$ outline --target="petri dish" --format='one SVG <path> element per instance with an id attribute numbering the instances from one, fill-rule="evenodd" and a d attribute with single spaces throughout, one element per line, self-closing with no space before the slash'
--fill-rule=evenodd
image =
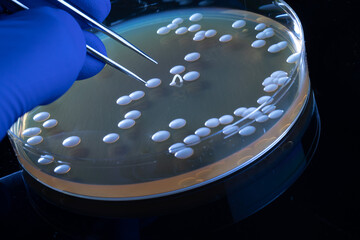
<path id="1" fill-rule="evenodd" d="M 60 194 L 78 200 L 113 204 L 151 202 L 185 194 L 216 185 L 226 179 L 236 179 L 236 191 L 254 203 L 247 186 L 255 180 L 265 181 L 261 176 L 278 169 L 279 161 L 283 162 L 278 174 L 265 178 L 269 185 L 253 186 L 252 191 L 258 190 L 259 203 L 242 207 L 245 216 L 260 208 L 283 191 L 298 177 L 309 161 L 310 151 L 316 143 L 315 133 L 312 142 L 303 155 L 289 157 L 301 141 L 313 118 L 318 119 L 315 101 L 312 96 L 305 54 L 304 37 L 300 21 L 292 9 L 283 1 L 170 1 L 164 2 L 158 1 L 151 5 L 140 5 L 126 10 L 115 3 L 106 23 L 115 31 L 158 61 L 157 66 L 100 33 L 96 33 L 104 42 L 109 57 L 119 62 L 147 81 L 145 85 L 107 66 L 98 74 L 92 78 L 76 82 L 66 94 L 51 104 L 37 107 L 23 116 L 11 127 L 9 134 L 20 163 L 33 183 L 45 187 L 55 195 Z"/>

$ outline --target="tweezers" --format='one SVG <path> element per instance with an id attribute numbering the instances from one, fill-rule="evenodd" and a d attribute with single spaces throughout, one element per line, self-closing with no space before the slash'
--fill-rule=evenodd
<path id="1" fill-rule="evenodd" d="M 86 20 L 90 26 L 98 29 L 105 34 L 110 37 L 124 45 L 152 62 L 157 64 L 157 62 L 135 46 L 119 35 L 102 24 L 98 22 L 81 11 L 77 8 L 63 0 L 55 0 L 60 4 L 72 12 Z M 146 84 L 146 81 L 145 81 L 134 73 L 119 64 L 115 61 L 104 55 L 88 45 L 86 45 L 87 52 L 101 61 L 120 71 L 133 78 Z M 10 0 L 19 6 L 24 9 L 28 10 L 29 8 L 18 0 Z"/>

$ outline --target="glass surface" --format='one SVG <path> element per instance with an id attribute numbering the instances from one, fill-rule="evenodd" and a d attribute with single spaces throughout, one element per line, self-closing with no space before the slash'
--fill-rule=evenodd
<path id="1" fill-rule="evenodd" d="M 107 49 L 108 56 L 128 68 L 147 81 L 151 80 L 147 86 L 107 66 L 96 76 L 86 80 L 76 82 L 64 96 L 49 105 L 37 107 L 19 119 L 12 127 L 9 133 L 21 164 L 31 175 L 47 186 L 65 193 L 86 198 L 123 200 L 155 197 L 176 193 L 200 186 L 224 177 L 256 161 L 261 161 L 261 157 L 283 138 L 297 120 L 308 100 L 310 90 L 301 25 L 295 14 L 287 4 L 282 1 L 155 1 L 155 3 L 132 6 L 134 11 L 118 11 L 116 2 L 107 21 L 115 31 L 159 62 L 157 66 L 98 32 Z M 200 58 L 189 59 L 188 53 L 199 53 Z M 160 79 L 161 84 L 155 87 L 149 87 L 155 79 Z M 37 114 L 44 112 L 51 113 L 42 119 Z M 182 143 L 180 147 L 168 148 L 177 143 Z M 32 129 L 34 133 L 26 134 L 26 129 Z"/>

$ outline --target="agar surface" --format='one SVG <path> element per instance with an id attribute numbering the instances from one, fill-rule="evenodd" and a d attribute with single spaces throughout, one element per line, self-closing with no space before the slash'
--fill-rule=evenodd
<path id="1" fill-rule="evenodd" d="M 210 116 L 196 129 L 192 129 L 193 133 L 188 135 L 179 142 L 169 142 L 177 130 L 184 128 L 187 124 L 187 120 L 183 118 L 176 118 L 161 129 L 156 131 L 150 136 L 152 145 L 167 142 L 167 151 L 178 159 L 190 159 L 195 153 L 194 146 L 215 135 L 221 131 L 225 139 L 237 134 L 244 137 L 250 136 L 256 132 L 256 127 L 251 124 L 258 123 L 263 123 L 271 119 L 279 119 L 285 111 L 277 108 L 272 102 L 274 98 L 270 95 L 259 96 L 257 102 L 260 106 L 248 107 L 242 106 L 235 109 L 230 113 L 218 117 Z M 195 81 L 207 81 L 201 77 L 201 68 L 197 69 L 197 64 L 201 62 L 206 53 L 201 52 L 201 44 L 218 35 L 218 42 L 225 45 L 238 44 L 238 35 L 225 33 L 225 29 L 203 29 L 201 22 L 206 20 L 206 14 L 194 13 L 186 20 L 180 17 L 175 17 L 168 25 L 158 28 L 155 34 L 159 35 L 160 40 L 167 37 L 171 38 L 175 36 L 179 38 L 192 34 L 196 51 L 187 53 L 182 60 L 168 70 L 174 76 L 168 86 L 173 87 L 183 88 Z M 269 43 L 264 39 L 270 39 L 276 35 L 274 29 L 264 23 L 258 23 L 252 31 L 247 28 L 249 24 L 245 19 L 239 19 L 229 24 L 228 28 L 244 32 L 257 31 L 256 38 L 247 44 L 249 48 L 261 49 Z M 145 102 L 151 95 L 151 91 L 159 87 L 164 80 L 154 76 L 146 82 L 146 87 L 150 90 L 148 94 L 141 90 L 136 90 L 127 95 L 120 96 L 116 101 L 117 106 L 124 107 L 133 104 L 142 98 Z M 287 71 L 276 70 L 262 82 L 264 93 L 274 93 L 290 82 Z M 133 109 L 126 113 L 117 125 L 121 131 L 136 128 L 136 122 L 141 120 L 143 113 L 139 110 Z M 32 127 L 22 131 L 22 137 L 27 138 L 27 143 L 31 145 L 39 145 L 45 140 L 41 135 L 42 129 L 38 127 Z M 50 119 L 50 112 L 39 112 L 32 118 L 36 122 L 40 122 L 45 129 L 55 128 L 60 125 L 56 119 Z M 121 132 L 113 132 L 105 135 L 100 141 L 109 145 L 116 144 L 121 137 Z M 74 148 L 79 146 L 83 139 L 77 136 L 71 136 L 63 140 L 62 145 L 67 148 Z M 267 50 L 270 54 L 275 54 L 289 47 L 288 41 L 281 41 L 269 46 Z M 66 174 L 71 170 L 70 162 L 54 167 L 54 174 Z M 38 159 L 39 165 L 48 165 L 56 162 L 51 155 L 45 155 Z M 286 63 L 293 64 L 299 60 L 301 54 L 294 52 L 286 59 Z M 245 124 L 241 125 L 245 120 L 249 121 Z M 212 47 L 220 47 L 216 45 Z"/>

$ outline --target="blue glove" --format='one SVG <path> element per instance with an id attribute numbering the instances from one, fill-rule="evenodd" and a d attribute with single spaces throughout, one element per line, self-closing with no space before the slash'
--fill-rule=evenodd
<path id="1" fill-rule="evenodd" d="M 31 9 L 8 14 L 0 12 L 0 141 L 12 124 L 22 115 L 37 106 L 51 103 L 65 93 L 71 86 L 76 79 L 83 79 L 93 76 L 103 68 L 104 64 L 87 54 L 85 44 L 89 45 L 106 55 L 105 47 L 96 36 L 83 30 L 89 25 L 80 18 L 75 18 L 70 14 L 45 0 L 23 0 L 20 1 Z M 74 0 L 69 1 L 101 23 L 109 13 L 111 4 L 109 0 Z M 0 0 L 0 11 L 4 11 L 5 2 Z"/>

